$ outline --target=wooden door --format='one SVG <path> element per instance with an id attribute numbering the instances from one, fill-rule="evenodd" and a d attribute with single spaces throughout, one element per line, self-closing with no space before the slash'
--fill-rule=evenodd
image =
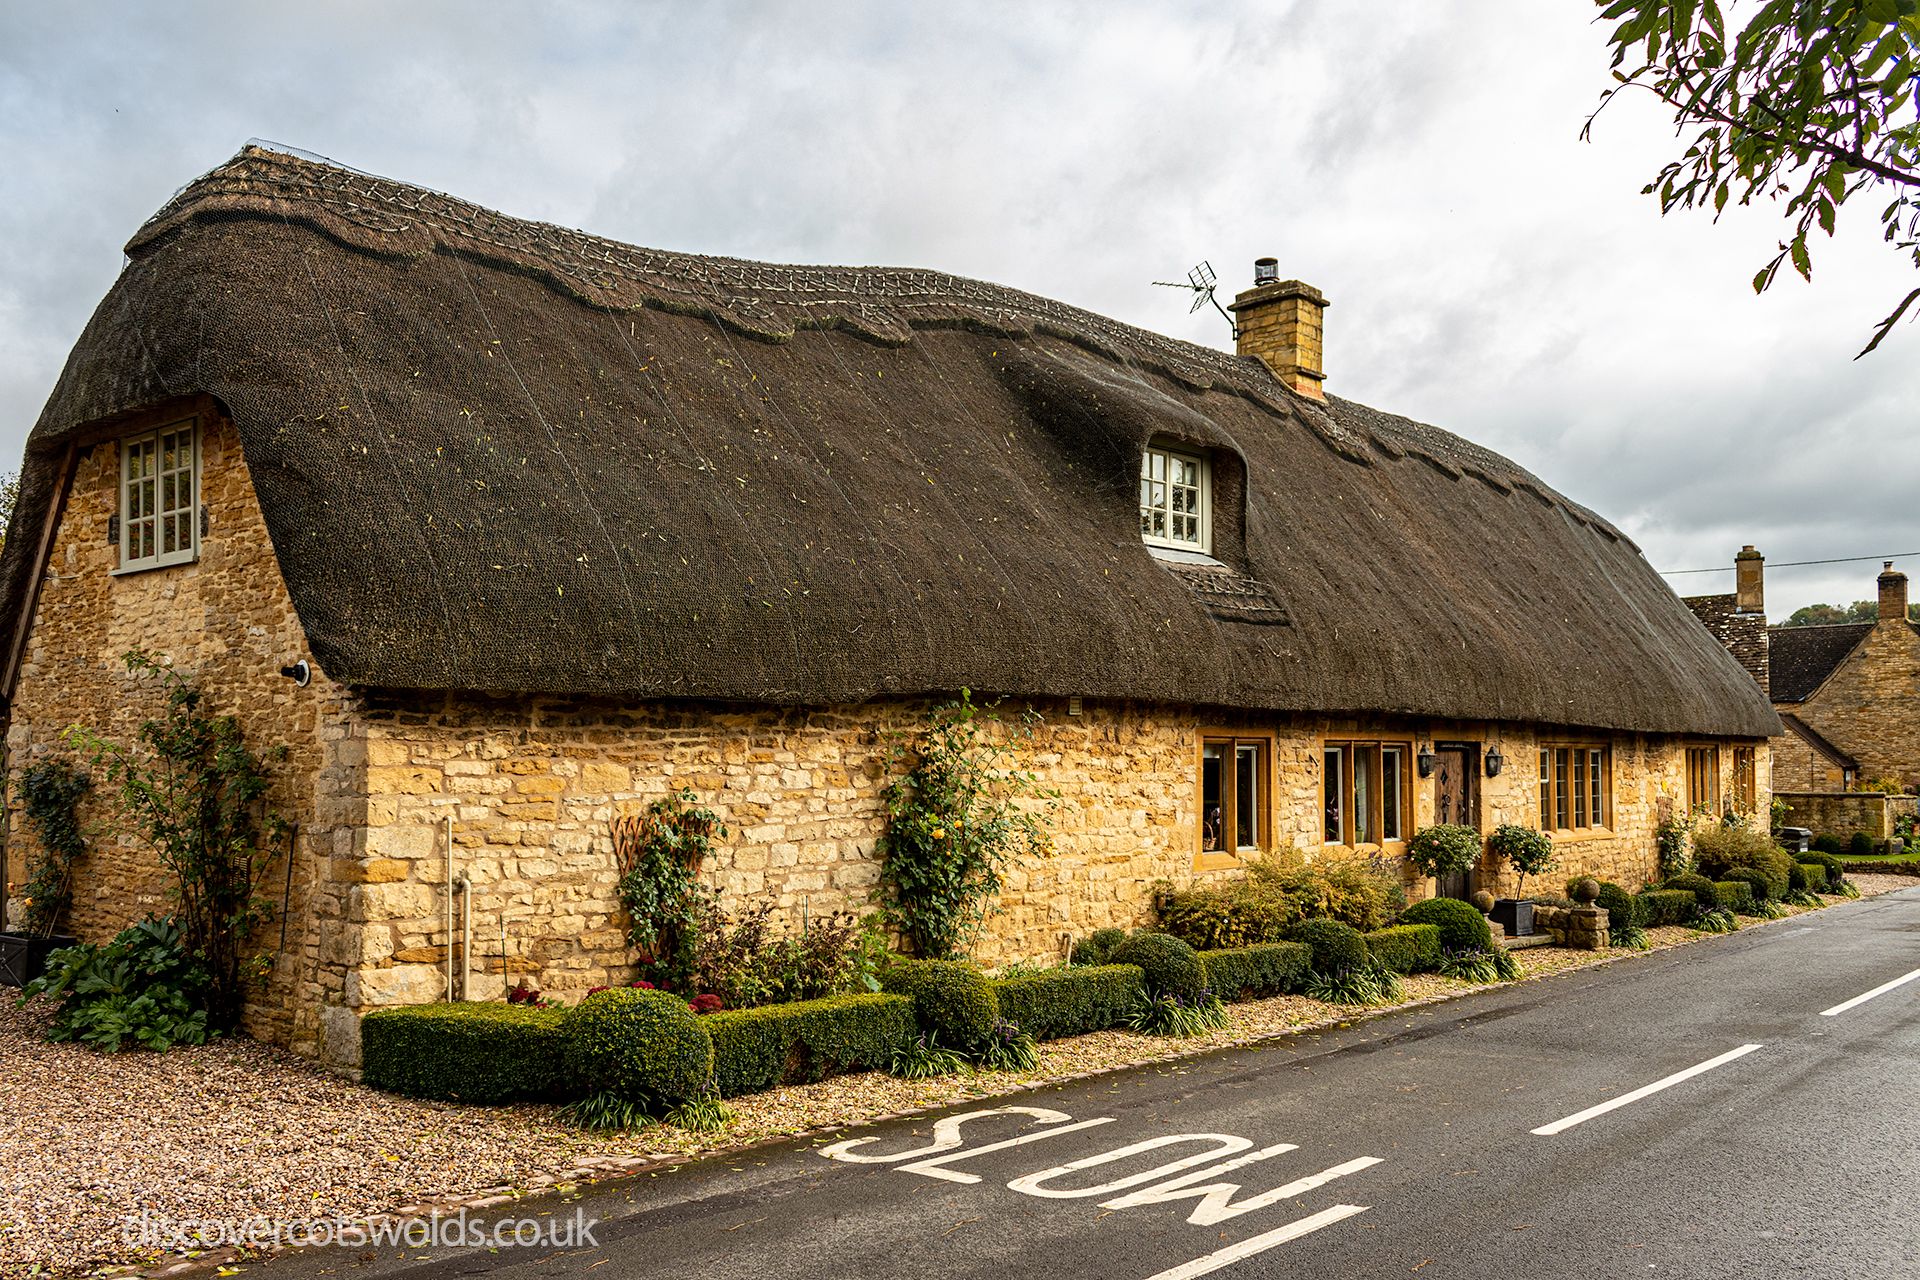
<path id="1" fill-rule="evenodd" d="M 1441 743 L 1435 748 L 1436 823 L 1465 825 L 1479 830 L 1479 788 L 1477 784 L 1479 750 L 1477 744 Z M 1438 896 L 1466 899 L 1472 891 L 1472 875 L 1471 871 L 1438 877 L 1436 889 Z"/>

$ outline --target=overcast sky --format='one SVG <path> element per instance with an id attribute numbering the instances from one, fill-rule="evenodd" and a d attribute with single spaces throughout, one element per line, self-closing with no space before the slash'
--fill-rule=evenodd
<path id="1" fill-rule="evenodd" d="M 1815 283 L 1787 280 L 1757 299 L 1748 286 L 1783 227 L 1775 210 L 1664 219 L 1640 189 L 1675 145 L 1650 103 L 1610 107 L 1590 145 L 1577 136 L 1608 75 L 1604 39 L 1582 0 L 1305 0 L 1292 4 L 853 4 L 99 3 L 0 6 L 0 10 L 0 470 L 10 470 L 75 338 L 121 266 L 124 241 L 177 188 L 259 136 L 504 210 L 650 246 L 786 261 L 927 266 L 1021 287 L 1200 343 L 1231 345 L 1224 321 L 1149 283 L 1210 259 L 1230 296 L 1263 253 L 1328 294 L 1327 385 L 1337 393 L 1442 425 L 1504 453 L 1627 529 L 1661 570 L 1725 564 L 1748 541 L 1779 562 L 1920 551 L 1920 326 L 1906 325 L 1874 357 L 1850 359 L 1910 282 L 1899 258 L 1879 243 L 1872 199 L 1844 212 L 1839 240 L 1815 246 Z M 1877 562 L 1769 573 L 1769 611 L 1871 597 Z M 1731 572 L 1669 579 L 1686 594 L 1731 590 Z"/>

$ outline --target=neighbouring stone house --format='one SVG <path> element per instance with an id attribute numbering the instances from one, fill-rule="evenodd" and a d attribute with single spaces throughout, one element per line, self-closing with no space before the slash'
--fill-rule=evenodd
<path id="1" fill-rule="evenodd" d="M 979 953 L 988 962 L 1058 957 L 1072 935 L 1146 919 L 1151 882 L 1227 874 L 1263 849 L 1398 857 L 1413 830 L 1442 819 L 1555 828 L 1566 867 L 1638 884 L 1655 869 L 1654 823 L 1686 804 L 1763 804 L 1772 709 L 1618 530 L 1507 460 L 1438 429 L 1323 393 L 1319 294 L 1270 270 L 1236 300 L 1242 351 L 1227 356 L 1004 288 L 922 271 L 774 266 L 632 248 L 288 154 L 251 147 L 180 193 L 140 230 L 29 440 L 20 508 L 0 562 L 8 769 L 54 753 L 69 723 L 129 736 L 156 696 L 118 661 L 134 645 L 164 655 L 240 717 L 253 743 L 290 746 L 276 799 L 299 826 L 274 888 L 287 902 L 272 980 L 248 1011 L 254 1033 L 351 1067 L 362 1010 L 456 993 L 495 995 L 504 972 L 566 997 L 630 971 L 608 823 L 683 785 L 717 808 L 733 832 L 711 870 L 723 894 L 816 913 L 870 901 L 888 740 L 961 687 L 1005 696 L 1044 717 L 1027 759 L 1063 796 L 1053 855 L 1018 869 Z M 163 878 L 136 843 L 105 839 L 82 867 L 73 926 L 95 939 L 165 902 Z M 11 866 L 34 854 L 16 806 L 7 826 Z"/>

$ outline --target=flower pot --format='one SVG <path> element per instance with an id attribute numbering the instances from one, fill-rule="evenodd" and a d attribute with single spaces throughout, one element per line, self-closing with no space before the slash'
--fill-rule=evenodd
<path id="1" fill-rule="evenodd" d="M 1504 898 L 1496 900 L 1490 918 L 1502 926 L 1509 937 L 1523 937 L 1533 935 L 1534 904 L 1532 900 Z"/>
<path id="2" fill-rule="evenodd" d="M 0 986 L 22 987 L 45 972 L 47 957 L 56 950 L 75 945 L 78 939 L 69 935 L 56 935 L 40 938 L 17 932 L 0 932 Z"/>

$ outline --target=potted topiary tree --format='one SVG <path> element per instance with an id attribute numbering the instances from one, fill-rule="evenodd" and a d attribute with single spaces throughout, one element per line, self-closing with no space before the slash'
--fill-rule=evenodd
<path id="1" fill-rule="evenodd" d="M 1469 872 L 1478 860 L 1481 850 L 1481 839 L 1475 828 L 1457 824 L 1439 824 L 1419 830 L 1408 843 L 1407 855 L 1410 863 L 1425 875 L 1438 880 L 1444 876 Z"/>
<path id="2" fill-rule="evenodd" d="M 1524 882 L 1527 875 L 1544 873 L 1556 865 L 1551 838 L 1544 832 L 1516 824 L 1501 824 L 1486 840 L 1486 850 L 1496 861 L 1506 861 L 1520 877 L 1515 897 L 1496 900 L 1491 915 L 1513 938 L 1532 934 L 1533 902 L 1524 896 Z"/>

